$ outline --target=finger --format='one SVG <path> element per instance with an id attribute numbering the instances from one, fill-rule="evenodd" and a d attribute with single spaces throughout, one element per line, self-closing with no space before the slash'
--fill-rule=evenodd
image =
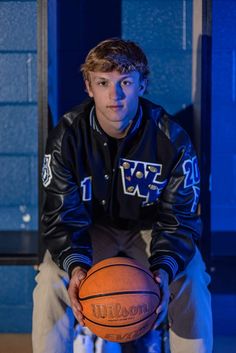
<path id="1" fill-rule="evenodd" d="M 74 313 L 76 317 L 76 318 L 78 321 L 83 320 L 84 316 L 83 318 L 82 308 L 81 304 L 76 300 L 73 300 L 72 298 L 71 302 L 71 306 Z"/>
<path id="2" fill-rule="evenodd" d="M 163 305 L 160 304 L 157 308 L 156 311 L 156 315 L 157 313 L 158 317 L 163 310 Z"/>
<path id="3" fill-rule="evenodd" d="M 69 287 L 68 290 L 69 295 L 71 302 L 75 303 L 78 302 L 78 288 L 76 284 L 72 282 L 71 282 Z"/>
<path id="4" fill-rule="evenodd" d="M 168 299 L 167 301 L 168 296 L 164 296 L 166 297 L 163 297 L 161 302 L 159 306 L 157 307 L 156 311 L 157 317 L 157 321 L 155 323 L 154 329 L 158 327 L 162 322 L 165 318 L 167 314 L 168 308 Z"/>
<path id="5" fill-rule="evenodd" d="M 84 326 L 84 317 L 82 313 L 82 309 L 81 305 L 76 303 L 72 303 L 71 307 L 75 317 L 80 325 L 83 326 Z"/>
<path id="6" fill-rule="evenodd" d="M 162 302 L 158 307 L 156 311 L 157 317 L 156 323 L 155 324 L 155 328 L 157 328 L 165 318 L 167 314 L 168 308 L 167 304 Z"/>
<path id="7" fill-rule="evenodd" d="M 78 275 L 76 277 L 76 281 L 78 284 L 79 285 L 80 285 L 82 280 L 84 280 L 85 276 L 86 278 L 86 273 L 83 271 L 81 269 L 78 273 Z"/>
<path id="8" fill-rule="evenodd" d="M 163 306 L 167 306 L 169 302 L 169 293 L 168 289 L 164 291 L 163 291 L 162 295 L 162 299 L 161 304 L 163 304 Z"/>
<path id="9" fill-rule="evenodd" d="M 155 276 L 154 279 L 160 286 L 162 282 L 162 281 L 160 277 L 159 276 Z"/>
<path id="10" fill-rule="evenodd" d="M 157 306 L 156 313 L 158 316 L 159 317 L 163 311 L 166 312 L 167 312 L 168 304 L 168 302 L 166 301 L 162 301 L 158 307 Z"/>
<path id="11" fill-rule="evenodd" d="M 167 314 L 167 311 L 165 310 L 163 310 L 159 315 L 157 319 L 157 320 L 154 325 L 154 329 L 158 328 L 160 325 L 164 320 Z"/>
<path id="12" fill-rule="evenodd" d="M 73 311 L 74 311 L 78 312 L 82 310 L 81 304 L 79 303 L 78 298 L 78 287 L 75 283 L 71 282 L 69 287 L 68 292 L 71 304 Z"/>
<path id="13" fill-rule="evenodd" d="M 79 311 L 73 311 L 76 319 L 77 319 L 77 320 L 79 324 L 79 325 L 83 326 L 85 325 L 84 322 L 84 318 L 81 312 Z"/>
<path id="14" fill-rule="evenodd" d="M 77 312 L 81 312 L 82 310 L 82 308 L 80 304 L 77 300 L 73 300 L 72 298 L 71 302 L 71 306 L 73 310 L 73 311 Z"/>

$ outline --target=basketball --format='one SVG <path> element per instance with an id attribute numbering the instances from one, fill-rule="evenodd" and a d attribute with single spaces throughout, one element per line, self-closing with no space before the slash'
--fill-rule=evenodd
<path id="1" fill-rule="evenodd" d="M 160 292 L 158 284 L 154 280 L 152 273 L 134 260 L 126 257 L 113 257 L 101 261 L 92 267 L 88 272 L 86 277 L 81 283 L 79 294 L 79 299 L 84 317 L 84 323 L 94 334 L 106 340 L 116 342 L 126 342 L 134 340 L 142 336 L 150 330 L 155 322 L 157 317 L 156 310 L 160 302 Z"/>

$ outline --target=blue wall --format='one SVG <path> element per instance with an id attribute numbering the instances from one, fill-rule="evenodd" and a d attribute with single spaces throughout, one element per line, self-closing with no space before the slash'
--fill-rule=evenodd
<path id="1" fill-rule="evenodd" d="M 88 96 L 85 92 L 85 87 L 80 70 L 80 66 L 89 50 L 99 42 L 110 37 L 121 37 L 121 0 L 103 0 L 98 3 L 93 0 L 80 1 L 76 0 L 65 1 L 51 0 L 48 3 L 48 15 L 49 19 L 48 26 L 48 76 L 49 80 L 48 91 L 48 103 L 50 108 L 52 120 L 52 125 L 56 124 L 61 116 L 72 107 L 80 103 Z"/>
<path id="2" fill-rule="evenodd" d="M 37 229 L 37 105 L 36 72 L 37 63 L 36 52 L 36 21 L 37 17 L 36 8 L 36 1 L 28 1 L 24 2 L 14 1 L 6 2 L 2 1 L 0 4 L 0 31 L 1 35 L 0 46 L 0 76 L 1 80 L 0 99 L 0 163 L 1 167 L 0 180 L 0 230 L 15 230 L 28 229 L 33 230 Z"/>
<path id="3" fill-rule="evenodd" d="M 216 231 L 221 230 L 236 231 L 236 141 L 236 124 L 235 120 L 236 114 L 236 32 L 235 28 L 236 24 L 236 2 L 227 0 L 227 5 L 223 1 L 213 1 L 213 34 L 212 38 L 213 48 L 212 77 L 212 174 L 212 229 Z"/>
<path id="4" fill-rule="evenodd" d="M 143 0 L 139 2 L 132 0 L 122 0 L 122 34 L 124 38 L 131 39 L 135 41 L 141 45 L 148 57 L 151 72 L 150 81 L 147 97 L 148 98 L 164 106 L 169 113 L 174 114 L 191 105 L 192 73 L 192 0 L 185 1 L 161 0 Z"/>
<path id="5" fill-rule="evenodd" d="M 28 266 L 1 266 L 0 270 L 0 333 L 6 333 L 11 332 L 15 333 L 22 332 L 31 332 L 32 322 L 32 293 L 35 283 L 34 278 L 36 273 L 32 267 Z"/>
<path id="6" fill-rule="evenodd" d="M 236 64 L 236 2 L 231 0 L 222 1 L 213 1 L 212 42 L 212 131 L 211 156 L 212 160 L 211 167 L 212 174 L 211 178 L 212 190 L 212 199 L 211 203 L 212 217 L 211 225 L 213 233 L 212 244 L 214 254 L 223 255 L 236 255 L 236 149 Z"/>
<path id="7" fill-rule="evenodd" d="M 37 96 L 36 70 L 37 64 L 36 42 L 37 7 L 36 1 L 0 1 L 0 79 L 1 83 L 0 96 L 0 164 L 1 168 L 0 179 L 0 231 L 5 230 L 37 230 L 37 206 L 38 202 L 37 191 Z M 0 266 L 0 332 L 26 332 L 31 330 L 32 294 L 35 272 L 31 266 Z"/>

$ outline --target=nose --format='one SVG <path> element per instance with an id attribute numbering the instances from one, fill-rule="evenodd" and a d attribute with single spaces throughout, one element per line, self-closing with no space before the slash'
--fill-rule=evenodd
<path id="1" fill-rule="evenodd" d="M 115 84 L 110 86 L 109 95 L 110 99 L 116 101 L 123 99 L 125 96 L 122 88 L 120 84 Z"/>

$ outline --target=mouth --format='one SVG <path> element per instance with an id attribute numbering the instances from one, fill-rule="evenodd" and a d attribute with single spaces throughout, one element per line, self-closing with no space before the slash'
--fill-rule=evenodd
<path id="1" fill-rule="evenodd" d="M 118 110 L 123 108 L 123 105 L 110 105 L 106 107 L 113 110 Z"/>

